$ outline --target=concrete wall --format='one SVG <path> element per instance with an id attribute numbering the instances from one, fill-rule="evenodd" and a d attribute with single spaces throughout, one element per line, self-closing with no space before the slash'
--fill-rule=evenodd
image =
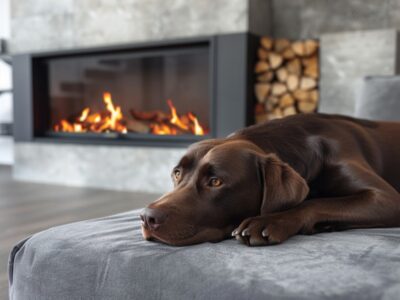
<path id="1" fill-rule="evenodd" d="M 400 0 L 272 0 L 273 19 L 272 23 L 274 35 L 278 37 L 285 37 L 295 39 L 301 38 L 318 37 L 322 34 L 327 33 L 335 33 L 345 31 L 373 30 L 377 29 L 400 28 Z"/>
<path id="2" fill-rule="evenodd" d="M 361 78 L 371 75 L 395 75 L 398 71 L 398 30 L 390 29 L 383 30 L 359 31 L 328 34 L 322 34 L 320 39 L 321 51 L 321 73 L 320 86 L 321 98 L 319 111 L 329 113 L 337 113 L 347 115 L 354 115 L 357 96 L 361 91 Z"/>
<path id="3" fill-rule="evenodd" d="M 82 47 L 164 39 L 182 37 L 251 31 L 263 34 L 269 34 L 269 18 L 264 15 L 270 12 L 266 9 L 252 10 L 253 2 L 262 8 L 269 6 L 269 0 L 127 0 L 25 0 L 23 1 L 12 1 L 11 13 L 12 21 L 12 34 L 11 49 L 14 53 Z"/>
<path id="4" fill-rule="evenodd" d="M 16 163 L 13 170 L 14 178 L 26 181 L 56 183 L 64 185 L 93 187 L 116 190 L 125 190 L 158 193 L 166 192 L 172 188 L 170 173 L 172 169 L 178 162 L 185 150 L 181 149 L 140 147 L 118 147 L 102 146 L 35 143 L 16 143 L 15 148 L 15 155 Z"/>

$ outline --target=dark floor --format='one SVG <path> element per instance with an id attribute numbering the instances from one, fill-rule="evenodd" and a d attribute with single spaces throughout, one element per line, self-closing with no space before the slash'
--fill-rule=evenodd
<path id="1" fill-rule="evenodd" d="M 25 237 L 52 226 L 90 218 L 94 218 L 142 207 L 155 199 L 158 196 L 140 193 L 107 191 L 101 190 L 29 183 L 12 181 L 10 167 L 0 166 L 0 279 L 0 299 L 8 299 L 8 287 L 7 266 L 9 253 L 13 245 Z"/>

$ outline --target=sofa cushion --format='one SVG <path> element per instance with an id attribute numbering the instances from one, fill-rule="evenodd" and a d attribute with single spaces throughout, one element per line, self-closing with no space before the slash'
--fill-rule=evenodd
<path id="1" fill-rule="evenodd" d="M 355 116 L 357 117 L 375 120 L 400 121 L 400 76 L 370 76 L 363 79 L 360 92 L 356 100 Z"/>
<path id="2" fill-rule="evenodd" d="M 142 240 L 138 210 L 122 214 L 55 227 L 34 235 L 17 245 L 11 253 L 9 268 L 11 299 L 220 299 L 372 299 L 398 299 L 400 292 L 400 228 L 356 230 L 307 236 L 296 236 L 281 245 L 250 248 L 232 240 L 214 244 L 208 243 L 183 247 L 174 247 Z"/>

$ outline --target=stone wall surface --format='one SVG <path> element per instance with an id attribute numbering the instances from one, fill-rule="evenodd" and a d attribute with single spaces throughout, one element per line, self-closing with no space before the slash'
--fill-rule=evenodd
<path id="1" fill-rule="evenodd" d="M 91 145 L 76 145 L 44 143 L 15 143 L 15 161 L 13 173 L 15 179 L 22 180 L 76 186 L 82 186 L 118 190 L 126 190 L 156 193 L 162 193 L 172 189 L 172 184 L 170 174 L 172 169 L 178 162 L 185 150 L 181 149 L 138 147 L 122 147 Z"/>
<path id="2" fill-rule="evenodd" d="M 25 0 L 23 1 L 12 1 L 11 15 L 12 31 L 11 50 L 15 53 L 105 45 L 186 37 L 252 31 L 265 34 L 269 33 L 269 18 L 262 15 L 269 12 L 265 9 L 251 10 L 254 14 L 254 18 L 250 14 L 250 3 L 259 4 L 261 8 L 268 7 L 269 0 L 123 0 Z M 259 21 L 250 23 L 250 18 Z"/>
<path id="3" fill-rule="evenodd" d="M 400 0 L 272 0 L 272 6 L 273 14 L 272 24 L 273 32 L 275 37 L 284 37 L 293 39 L 312 38 L 317 38 L 322 34 L 339 32 L 396 28 L 400 28 Z"/>
<path id="4" fill-rule="evenodd" d="M 395 75 L 398 71 L 397 67 L 398 59 L 398 32 L 392 29 L 384 30 L 359 31 L 342 33 L 322 34 L 320 40 L 321 73 L 320 88 L 321 99 L 319 109 L 320 112 L 345 114 L 346 115 L 354 115 L 356 99 L 361 87 L 361 79 L 367 76 L 374 75 Z"/>

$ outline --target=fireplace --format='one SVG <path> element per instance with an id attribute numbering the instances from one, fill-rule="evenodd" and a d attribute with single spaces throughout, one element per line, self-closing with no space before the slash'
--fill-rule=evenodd
<path id="1" fill-rule="evenodd" d="M 202 139 L 223 136 L 252 123 L 253 98 L 251 69 L 254 62 L 257 38 L 249 34 L 230 34 L 199 38 L 126 45 L 89 49 L 79 49 L 55 52 L 18 55 L 14 57 L 14 80 L 18 89 L 15 96 L 16 108 L 15 118 L 16 122 L 15 136 L 17 140 L 23 141 L 84 143 L 153 145 L 172 146 L 186 145 Z"/>

